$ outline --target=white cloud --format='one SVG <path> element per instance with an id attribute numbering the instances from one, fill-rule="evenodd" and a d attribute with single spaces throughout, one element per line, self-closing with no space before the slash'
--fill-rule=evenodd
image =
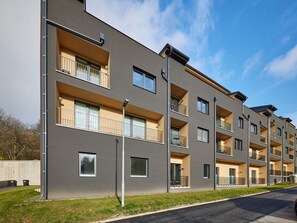
<path id="1" fill-rule="evenodd" d="M 182 0 L 173 0 L 162 10 L 160 6 L 161 0 L 145 0 L 141 1 L 135 0 L 125 0 L 124 5 L 122 1 L 116 0 L 101 1 L 93 0 L 87 0 L 87 11 L 136 40 L 158 53 L 163 48 L 166 43 L 169 43 L 186 54 L 193 53 L 201 55 L 201 52 L 204 48 L 207 42 L 209 31 L 213 29 L 214 26 L 210 11 L 212 6 L 210 0 L 188 1 L 186 5 Z"/>
<path id="2" fill-rule="evenodd" d="M 265 66 L 264 71 L 265 72 L 269 75 L 270 75 L 274 77 L 281 78 L 287 80 L 295 78 L 297 75 L 297 45 L 296 45 L 285 54 L 275 58 Z"/>
<path id="3" fill-rule="evenodd" d="M 262 55 L 262 50 L 259 50 L 258 52 L 246 60 L 244 64 L 244 70 L 242 74 L 242 78 L 244 78 L 253 70 L 258 66 L 261 61 Z"/>
<path id="4" fill-rule="evenodd" d="M 1 36 L 0 47 L 1 51 L 0 58 L 0 65 L 1 69 L 0 78 L 0 107 L 3 108 L 6 113 L 14 116 L 24 122 L 32 124 L 37 122 L 39 118 L 39 88 L 40 84 L 39 77 L 39 69 L 40 65 L 39 58 L 39 43 L 40 37 L 39 28 L 40 26 L 39 21 L 40 3 L 38 0 L 30 1 L 16 0 L 14 1 L 0 1 L 0 8 L 2 9 L 0 15 L 0 24 Z"/>

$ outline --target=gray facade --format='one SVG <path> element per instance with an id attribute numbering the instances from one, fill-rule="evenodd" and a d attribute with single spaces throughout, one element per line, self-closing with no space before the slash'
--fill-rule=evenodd
<path id="1" fill-rule="evenodd" d="M 42 61 L 41 72 L 41 110 L 43 131 L 42 144 L 42 160 L 41 170 L 42 192 L 45 199 L 106 196 L 119 195 L 121 191 L 122 129 L 125 128 L 125 183 L 126 194 L 141 194 L 214 189 L 219 186 L 241 185 L 248 186 L 251 170 L 254 178 L 263 179 L 256 184 L 270 184 L 270 143 L 278 150 L 283 154 L 271 155 L 274 167 L 282 173 L 274 178 L 284 179 L 287 173 L 295 172 L 296 160 L 296 131 L 289 119 L 278 117 L 272 111 L 269 116 L 265 115 L 265 106 L 260 109 L 250 109 L 243 105 L 246 98 L 242 93 L 230 91 L 187 64 L 189 58 L 170 45 L 166 45 L 160 53 L 156 53 L 86 12 L 83 3 L 74 0 L 54 1 L 49 0 L 42 3 L 42 28 L 42 42 L 41 57 Z M 80 154 L 90 154 L 95 157 L 95 172 L 92 176 L 82 175 Z M 145 167 L 137 167 L 145 172 L 135 176 L 132 163 L 134 158 L 145 161 Z M 265 154 L 265 160 L 250 160 L 250 147 L 254 148 L 253 154 Z M 126 109 L 127 118 L 122 117 L 122 105 L 125 99 L 130 99 Z M 283 135 L 271 137 L 270 129 L 277 131 L 280 127 Z M 250 123 L 256 124 L 258 132 L 250 134 Z M 238 117 L 244 119 L 242 128 L 238 127 Z M 143 86 L 137 82 L 135 74 L 143 79 Z M 100 33 L 104 34 L 104 44 L 100 39 Z M 170 93 L 168 104 L 166 92 Z M 166 106 L 171 106 L 168 115 Z M 265 134 L 265 143 L 261 138 Z M 263 177 L 264 168 L 267 174 Z M 282 170 L 286 165 L 286 173 Z M 285 154 L 287 146 L 289 153 Z"/>

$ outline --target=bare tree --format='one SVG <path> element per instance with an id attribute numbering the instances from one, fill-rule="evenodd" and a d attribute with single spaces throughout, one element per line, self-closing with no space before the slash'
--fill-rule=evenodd
<path id="1" fill-rule="evenodd" d="M 0 158 L 5 159 L 13 160 L 26 159 L 39 159 L 39 124 L 31 126 L 26 125 L 17 119 L 11 116 L 6 116 L 3 110 L 4 109 L 0 109 Z"/>

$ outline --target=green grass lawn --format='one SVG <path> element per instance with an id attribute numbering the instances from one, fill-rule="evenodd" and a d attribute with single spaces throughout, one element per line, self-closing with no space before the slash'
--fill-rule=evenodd
<path id="1" fill-rule="evenodd" d="M 22 187 L 10 190 L 0 192 L 0 222 L 86 222 L 97 221 L 120 216 L 137 214 L 170 208 L 183 205 L 192 204 L 228 198 L 233 198 L 249 194 L 280 189 L 289 186 L 294 186 L 291 184 L 279 184 L 271 186 L 244 188 L 228 189 L 212 191 L 188 192 L 181 193 L 159 194 L 150 195 L 126 196 L 126 206 L 122 208 L 117 198 L 113 197 L 90 199 L 60 200 L 39 201 L 40 194 L 34 190 L 37 186 Z"/>

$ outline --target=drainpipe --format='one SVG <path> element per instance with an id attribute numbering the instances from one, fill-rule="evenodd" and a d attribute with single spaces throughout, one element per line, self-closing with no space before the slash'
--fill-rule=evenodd
<path id="1" fill-rule="evenodd" d="M 217 177 L 220 177 L 216 175 L 219 173 L 216 173 L 216 151 L 217 153 L 216 149 L 217 151 L 216 136 L 216 107 L 217 97 L 214 97 L 213 101 L 214 99 L 214 190 L 216 190 L 217 182 Z"/>
<path id="2" fill-rule="evenodd" d="M 171 192 L 170 191 L 170 128 L 171 124 L 170 115 L 170 100 L 171 96 L 170 81 L 170 59 L 172 52 L 172 46 L 169 46 L 169 51 L 166 58 L 167 60 L 167 193 Z"/>
<path id="3" fill-rule="evenodd" d="M 48 99 L 47 92 L 48 94 L 47 72 L 47 0 L 42 0 L 41 4 L 42 26 L 41 33 L 42 31 L 42 41 L 41 48 L 42 46 L 41 53 L 42 59 L 41 74 L 42 72 L 41 79 L 41 89 L 42 95 L 41 95 L 42 125 L 42 160 L 43 162 L 41 167 L 42 169 L 41 177 L 42 187 L 42 193 L 41 198 L 45 200 L 49 199 L 48 198 L 48 168 L 47 170 L 48 164 L 47 160 L 48 148 L 48 134 L 47 136 L 48 130 Z"/>
<path id="4" fill-rule="evenodd" d="M 285 126 L 282 126 L 282 134 L 281 132 L 282 136 L 282 158 L 281 163 L 282 161 L 281 168 L 281 177 L 283 183 L 284 181 L 284 156 L 285 152 L 284 139 L 284 132 Z"/>
<path id="5" fill-rule="evenodd" d="M 271 129 L 270 125 L 271 121 L 271 119 L 270 115 L 267 119 L 267 186 L 271 185 L 270 184 L 270 145 Z"/>
<path id="6" fill-rule="evenodd" d="M 242 114 L 244 118 L 248 121 L 247 130 L 247 156 L 246 160 L 247 170 L 247 187 L 250 187 L 250 180 L 249 176 L 250 176 L 249 172 L 250 166 L 249 168 L 250 160 L 249 156 L 250 140 L 250 125 L 251 127 L 250 115 L 247 115 L 247 117 L 244 113 L 244 105 L 242 108 Z"/>

